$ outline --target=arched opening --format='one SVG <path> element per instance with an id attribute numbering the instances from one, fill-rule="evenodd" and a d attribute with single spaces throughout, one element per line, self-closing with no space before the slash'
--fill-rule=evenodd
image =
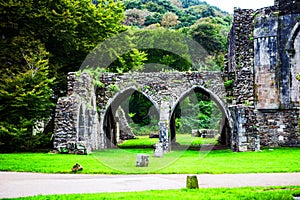
<path id="1" fill-rule="evenodd" d="M 291 97 L 291 101 L 294 105 L 297 108 L 300 101 L 299 80 L 298 81 L 297 76 L 299 76 L 300 72 L 300 22 L 298 22 L 294 27 L 289 38 L 287 45 L 287 52 L 289 56 L 290 60 L 290 68 L 291 66 L 290 73 L 290 79 L 291 93 L 290 91 Z"/>
<path id="2" fill-rule="evenodd" d="M 106 112 L 104 119 L 104 123 L 103 128 L 106 138 L 106 142 L 107 148 L 112 148 L 117 144 L 116 135 L 116 121 L 114 116 L 113 111 L 111 106 L 109 106 Z"/>
<path id="3" fill-rule="evenodd" d="M 87 130 L 88 128 L 87 132 L 89 137 L 91 137 L 92 133 L 93 133 L 95 128 L 94 126 L 95 116 L 96 112 L 94 108 L 95 106 L 94 98 L 91 99 L 91 104 L 90 104 L 92 108 L 90 109 L 88 109 L 88 116 L 87 127 L 88 125 Z"/>
<path id="4" fill-rule="evenodd" d="M 157 104 L 149 97 L 139 90 L 135 88 L 129 88 L 125 90 L 120 92 L 111 100 L 107 109 L 104 116 L 103 128 L 106 138 L 106 143 L 108 148 L 112 148 L 115 147 L 122 142 L 129 139 L 138 138 L 137 136 L 149 137 L 150 133 L 154 133 L 158 131 L 158 120 L 159 114 Z"/>
<path id="5" fill-rule="evenodd" d="M 85 141 L 85 130 L 84 115 L 82 105 L 81 105 L 79 110 L 78 123 L 78 141 Z"/>
<path id="6" fill-rule="evenodd" d="M 170 125 L 170 132 L 171 142 L 173 143 L 173 147 L 177 145 L 185 144 L 187 141 L 180 141 L 180 138 L 176 137 L 178 133 L 180 137 L 186 138 L 192 136 L 188 141 L 189 141 L 192 148 L 200 147 L 202 145 L 199 143 L 206 144 L 211 144 L 213 145 L 220 144 L 224 146 L 229 146 L 230 142 L 230 138 L 228 127 L 229 127 L 228 118 L 228 114 L 226 110 L 222 101 L 214 94 L 210 91 L 204 88 L 197 86 L 195 86 L 183 94 L 174 105 L 171 110 Z M 201 141 L 196 137 L 200 137 L 204 141 Z M 182 134 L 187 135 L 183 137 Z M 196 140 L 199 142 L 194 142 Z"/>

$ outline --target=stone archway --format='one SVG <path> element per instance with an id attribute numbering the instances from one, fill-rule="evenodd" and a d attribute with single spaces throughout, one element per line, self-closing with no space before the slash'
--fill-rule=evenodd
<path id="1" fill-rule="evenodd" d="M 123 89 L 123 90 L 116 93 L 107 104 L 104 113 L 103 118 L 100 118 L 100 132 L 102 132 L 105 137 L 105 147 L 107 148 L 111 148 L 116 147 L 117 143 L 119 139 L 119 135 L 120 133 L 117 114 L 117 110 L 123 101 L 124 101 L 136 92 L 140 93 L 150 101 L 155 109 L 156 109 L 157 113 L 159 113 L 159 108 L 158 110 L 157 104 L 153 99 L 141 91 L 134 87 L 128 87 L 130 88 Z"/>
<path id="2" fill-rule="evenodd" d="M 95 150 L 114 147 L 117 143 L 118 139 L 118 118 L 115 113 L 121 102 L 135 92 L 143 94 L 153 105 L 153 109 L 157 111 L 159 117 L 158 118 L 159 141 L 163 144 L 164 151 L 169 151 L 169 146 L 170 139 L 169 134 L 173 121 L 170 119 L 172 111 L 184 96 L 196 88 L 201 88 L 201 91 L 206 92 L 223 110 L 226 116 L 226 119 L 223 132 L 229 133 L 231 130 L 229 113 L 225 108 L 226 95 L 221 72 L 169 72 L 139 73 L 129 73 L 120 74 L 110 73 L 101 73 L 98 80 L 103 83 L 103 87 L 96 87 L 92 84 L 91 77 L 86 73 L 82 73 L 80 76 L 76 77 L 75 73 L 70 73 L 69 81 L 70 90 L 68 97 L 60 99 L 57 108 L 58 111 L 55 138 L 55 149 L 67 148 L 69 141 L 79 142 L 79 138 L 78 131 L 79 115 L 84 117 L 84 123 L 86 130 L 84 136 L 84 140 L 80 142 L 84 145 L 88 152 Z M 76 126 L 67 128 L 65 124 L 73 120 L 77 120 Z M 68 107 L 68 114 L 71 118 L 67 122 L 64 118 L 66 107 Z M 89 113 L 93 113 L 95 121 L 89 124 Z M 64 139 L 72 135 L 72 139 L 66 140 Z M 229 148 L 230 142 L 225 141 Z M 80 112 L 80 105 L 84 106 Z M 59 123 L 59 121 L 66 121 L 66 123 Z M 223 137 L 229 140 L 229 137 Z"/>
<path id="3" fill-rule="evenodd" d="M 299 75 L 300 73 L 300 22 L 297 22 L 292 30 L 290 35 L 286 46 L 287 48 L 287 52 L 289 56 L 290 60 L 290 67 L 291 75 L 290 73 L 291 81 L 291 98 L 291 102 L 295 105 L 293 106 L 298 107 L 300 101 L 299 82 L 297 79 L 297 75 Z"/>
<path id="4" fill-rule="evenodd" d="M 172 106 L 170 114 L 170 131 L 171 141 L 176 141 L 176 137 L 175 118 L 175 114 L 174 112 L 176 108 L 180 103 L 183 100 L 191 94 L 197 92 L 198 92 L 204 95 L 215 103 L 222 113 L 222 119 L 220 122 L 220 130 L 219 130 L 221 138 L 220 139 L 221 144 L 230 147 L 231 133 L 231 127 L 229 123 L 230 116 L 229 115 L 229 111 L 225 104 L 218 96 L 208 89 L 205 88 L 201 86 L 193 86 L 182 94 L 179 98 Z"/>

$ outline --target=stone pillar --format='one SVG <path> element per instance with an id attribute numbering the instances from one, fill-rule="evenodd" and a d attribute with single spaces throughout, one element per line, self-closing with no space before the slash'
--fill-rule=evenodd
<path id="1" fill-rule="evenodd" d="M 169 102 L 164 101 L 161 103 L 160 110 L 160 120 L 158 124 L 159 126 L 159 140 L 161 144 L 162 142 L 163 147 L 163 151 L 166 152 L 170 151 L 170 144 L 168 135 L 169 123 L 170 107 Z"/>
<path id="2" fill-rule="evenodd" d="M 118 144 L 120 140 L 120 119 L 117 113 L 115 117 L 116 123 L 116 140 Z"/>
<path id="3" fill-rule="evenodd" d="M 232 132 L 232 150 L 236 151 L 240 151 L 259 150 L 260 148 L 260 139 L 257 133 L 256 129 L 254 125 L 256 124 L 256 115 L 253 107 L 249 107 L 241 105 L 237 105 L 239 106 L 231 106 L 230 108 L 232 117 L 234 122 Z"/>
<path id="4" fill-rule="evenodd" d="M 244 123 L 245 125 L 247 119 L 245 119 L 243 113 L 244 113 L 244 109 L 242 107 L 238 107 L 237 114 L 237 118 L 238 128 L 237 135 L 238 147 L 238 151 L 246 151 L 248 150 L 247 145 L 248 140 L 247 139 L 246 134 L 246 130 L 244 126 Z"/>

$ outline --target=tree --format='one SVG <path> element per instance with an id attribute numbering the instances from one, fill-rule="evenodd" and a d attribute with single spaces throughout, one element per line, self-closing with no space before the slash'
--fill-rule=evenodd
<path id="1" fill-rule="evenodd" d="M 182 4 L 180 0 L 170 0 L 172 4 L 181 9 L 182 9 Z"/>
<path id="2" fill-rule="evenodd" d="M 200 43 L 209 53 L 220 52 L 225 52 L 226 50 L 226 45 L 227 41 L 226 36 L 222 30 L 227 28 L 218 22 L 218 19 L 208 18 L 204 18 L 199 20 L 190 28 L 190 33 L 196 41 Z"/>
<path id="3" fill-rule="evenodd" d="M 56 77 L 56 83 L 54 91 L 57 95 L 61 95 L 60 92 L 65 90 L 66 81 L 65 80 L 66 74 L 71 71 L 77 71 L 87 54 L 99 43 L 125 29 L 122 24 L 122 20 L 124 15 L 123 5 L 120 1 L 108 0 L 98 0 L 96 6 L 89 0 L 76 0 L 72 1 L 64 0 L 42 1 L 32 1 L 28 0 L 20 1 L 14 0 L 0 3 L 0 15 L 1 19 L 0 26 L 0 36 L 5 39 L 0 40 L 2 49 L 0 59 L 1 67 L 10 67 L 4 64 L 9 60 L 13 60 L 17 55 L 13 54 L 20 48 L 12 42 L 15 38 L 20 36 L 25 37 L 29 36 L 34 40 L 40 40 L 45 47 L 47 52 L 49 52 L 49 69 L 51 74 Z"/>
<path id="4" fill-rule="evenodd" d="M 178 16 L 176 14 L 169 12 L 168 12 L 164 14 L 162 18 L 161 25 L 166 28 L 174 27 L 174 26 L 178 25 L 179 21 L 178 20 Z"/>
<path id="5" fill-rule="evenodd" d="M 147 60 L 147 54 L 144 52 L 134 48 L 129 52 L 128 52 L 123 55 L 118 57 L 107 69 L 107 71 L 117 73 L 121 73 L 131 71 L 139 71 L 143 69 L 144 62 Z"/>
<path id="6" fill-rule="evenodd" d="M 177 19 L 180 23 L 177 24 L 172 28 L 177 29 L 184 27 L 189 27 L 195 23 L 198 19 L 205 17 L 219 17 L 227 20 L 228 18 L 231 23 L 231 15 L 223 11 L 216 7 L 210 5 L 204 2 L 197 0 L 191 0 L 187 1 L 183 0 L 154 0 L 150 1 L 138 0 L 123 0 L 125 7 L 126 13 L 128 9 L 129 10 L 136 9 L 142 11 L 148 11 L 150 14 L 146 18 L 144 25 L 142 27 L 148 26 L 152 24 L 161 23 L 162 19 L 162 16 L 169 12 L 174 14 L 179 17 Z M 140 24 L 136 24 L 139 26 L 140 28 Z"/>
<path id="7" fill-rule="evenodd" d="M 222 113 L 220 109 L 215 102 L 210 99 L 210 97 L 203 93 L 197 87 L 194 94 L 187 97 L 177 105 L 175 109 L 173 114 L 175 115 L 176 127 L 180 133 L 191 133 L 193 129 L 214 129 L 218 130 L 220 127 L 220 122 L 222 118 Z"/>
<path id="8" fill-rule="evenodd" d="M 21 47 L 20 52 L 23 58 L 23 62 L 18 64 L 18 68 L 8 69 L 10 68 L 1 69 L 0 88 L 0 101 L 2 102 L 0 106 L 0 151 L 31 150 L 35 148 L 48 146 L 46 145 L 50 143 L 50 139 L 48 137 L 48 143 L 40 144 L 41 140 L 45 140 L 44 134 L 40 133 L 33 135 L 32 133 L 34 125 L 39 121 L 44 121 L 49 119 L 51 109 L 54 105 L 51 100 L 53 92 L 50 88 L 53 82 L 53 79 L 49 78 L 48 61 L 48 54 L 45 50 L 44 46 L 38 41 L 34 41 Z M 25 38 L 29 41 L 33 38 Z"/>
<path id="9" fill-rule="evenodd" d="M 58 96 L 63 95 L 66 88 L 66 74 L 71 71 L 77 71 L 86 56 L 97 44 L 118 33 L 125 30 L 122 21 L 124 14 L 123 4 L 119 1 L 111 0 L 98 0 L 96 6 L 89 0 L 76 0 L 72 1 L 66 0 L 38 1 L 26 0 L 22 1 L 14 0 L 0 2 L 0 44 L 1 48 L 0 55 L 0 99 L 1 103 L 0 108 L 0 151 L 30 150 L 36 147 L 46 137 L 50 142 L 50 136 L 43 134 L 32 135 L 32 131 L 33 127 L 37 121 L 49 119 L 51 113 Z"/>
<path id="10" fill-rule="evenodd" d="M 126 16 L 125 19 L 124 24 L 127 25 L 132 26 L 130 25 L 137 26 L 143 26 L 147 17 L 152 15 L 151 14 L 151 13 L 146 10 L 144 10 L 134 9 L 136 8 L 132 9 L 126 10 L 125 15 Z"/>
<path id="11" fill-rule="evenodd" d="M 187 7 L 195 6 L 201 4 L 208 4 L 206 2 L 202 2 L 199 0 L 181 0 L 183 8 L 189 8 Z"/>
<path id="12" fill-rule="evenodd" d="M 143 43 L 147 42 L 146 46 L 150 48 L 144 50 L 147 55 L 147 61 L 145 61 L 146 64 L 149 63 L 151 64 L 156 63 L 160 64 L 157 69 L 153 69 L 156 71 L 161 71 L 163 67 L 169 69 L 180 71 L 188 71 L 191 67 L 191 58 L 189 50 L 189 47 L 187 43 L 185 43 L 186 39 L 184 35 L 174 30 L 170 30 L 163 28 L 157 28 L 157 29 L 145 31 L 140 31 L 141 35 L 143 35 L 138 42 L 140 46 L 143 46 Z M 144 41 L 144 36 L 148 40 Z M 157 44 L 159 44 L 159 48 L 156 48 Z M 174 51 L 173 52 L 167 50 L 170 49 Z"/>
<path id="13" fill-rule="evenodd" d="M 162 18 L 162 14 L 158 13 L 154 13 L 152 17 L 152 15 L 149 15 L 146 17 L 144 25 L 147 26 L 154 24 L 159 24 L 157 23 L 161 22 Z"/>
<path id="14" fill-rule="evenodd" d="M 226 54 L 227 46 L 227 35 L 229 28 L 228 24 L 223 19 L 218 17 L 214 18 L 208 17 L 210 18 L 203 18 L 197 21 L 194 25 L 190 27 L 189 33 L 193 38 L 195 40 L 212 56 L 214 57 L 213 59 L 209 58 L 209 57 L 205 59 L 211 64 L 208 64 L 214 67 L 212 67 L 213 69 L 217 68 L 213 66 L 212 61 L 216 64 L 220 70 L 223 63 L 223 59 L 225 52 Z"/>

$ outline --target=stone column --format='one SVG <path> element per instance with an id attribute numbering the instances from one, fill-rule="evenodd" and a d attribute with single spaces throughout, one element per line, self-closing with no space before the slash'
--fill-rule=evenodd
<path id="1" fill-rule="evenodd" d="M 170 151 L 170 145 L 168 133 L 169 126 L 169 122 L 170 108 L 169 102 L 163 101 L 160 106 L 160 119 L 158 124 L 159 126 L 159 140 L 161 144 L 162 142 L 164 152 L 166 152 Z"/>
<path id="2" fill-rule="evenodd" d="M 256 150 L 260 150 L 260 138 L 255 127 L 256 121 L 256 115 L 253 107 L 249 107 L 241 105 L 236 105 L 238 106 L 229 106 L 231 113 L 234 122 L 232 132 L 232 150 L 235 151 L 239 151 L 244 152 L 242 151 Z"/>

